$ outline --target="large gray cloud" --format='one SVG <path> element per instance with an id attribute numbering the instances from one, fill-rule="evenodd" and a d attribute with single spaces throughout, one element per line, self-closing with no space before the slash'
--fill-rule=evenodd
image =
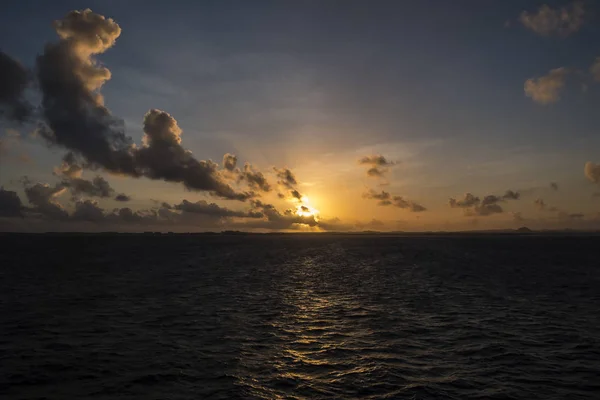
<path id="1" fill-rule="evenodd" d="M 77 220 L 89 221 L 98 222 L 103 221 L 105 218 L 104 210 L 97 205 L 99 204 L 95 201 L 89 200 L 75 202 L 75 209 L 71 217 L 72 219 Z"/>
<path id="2" fill-rule="evenodd" d="M 28 210 L 45 218 L 60 220 L 66 220 L 68 217 L 68 213 L 56 200 L 56 198 L 65 192 L 66 188 L 62 185 L 49 186 L 48 184 L 36 183 L 37 184 L 25 186 L 25 194 L 29 202 L 33 207 Z"/>
<path id="3" fill-rule="evenodd" d="M 219 197 L 243 201 L 254 196 L 252 192 L 236 192 L 218 173 L 216 163 L 195 159 L 190 151 L 185 149 L 181 145 L 181 130 L 173 117 L 164 111 L 156 110 L 149 110 L 144 119 L 144 131 L 143 146 L 134 151 L 136 163 L 143 175 L 155 179 L 163 179 L 167 181 L 183 183 L 185 187 L 191 190 L 207 191 Z"/>
<path id="4" fill-rule="evenodd" d="M 252 211 L 238 211 L 229 209 L 225 207 L 222 207 L 214 203 L 209 203 L 204 200 L 202 200 L 195 202 L 190 202 L 184 199 L 181 203 L 173 206 L 174 209 L 190 213 L 200 214 L 213 217 L 229 217 L 252 218 L 263 218 L 263 213 Z"/>
<path id="5" fill-rule="evenodd" d="M 46 124 L 40 131 L 41 136 L 54 145 L 59 145 L 84 158 L 89 168 L 102 168 L 110 172 L 135 177 L 144 177 L 182 183 L 188 190 L 205 191 L 225 199 L 245 200 L 252 197 L 252 193 L 237 192 L 221 178 L 215 163 L 197 159 L 181 145 L 181 131 L 175 119 L 166 112 L 152 109 L 144 117 L 144 136 L 140 147 L 134 146 L 131 138 L 125 135 L 123 122 L 114 117 L 105 106 L 99 90 L 112 75 L 107 68 L 97 63 L 94 57 L 112 47 L 122 31 L 115 21 L 94 13 L 90 9 L 82 11 L 72 11 L 62 20 L 56 21 L 54 26 L 60 39 L 57 43 L 48 44 L 37 60 L 37 76 L 42 95 L 42 108 Z"/>
<path id="6" fill-rule="evenodd" d="M 0 217 L 23 217 L 23 206 L 19 197 L 16 192 L 12 191 L 4 190 L 4 188 L 0 187 Z"/>
<path id="7" fill-rule="evenodd" d="M 20 63 L 0 50 L 0 116 L 19 121 L 24 121 L 28 117 L 32 110 L 31 105 L 24 99 L 24 94 L 30 82 L 30 75 L 26 68 Z"/>
<path id="8" fill-rule="evenodd" d="M 97 176 L 91 180 L 88 180 L 80 178 L 74 178 L 62 181 L 62 183 L 65 187 L 69 188 L 74 195 L 84 195 L 103 198 L 113 196 L 114 190 L 106 180 L 102 176 Z"/>
<path id="9" fill-rule="evenodd" d="M 583 25 L 585 21 L 585 10 L 582 1 L 577 1 L 565 7 L 554 9 L 547 5 L 543 5 L 538 9 L 536 13 L 531 13 L 524 10 L 520 15 L 519 20 L 525 27 L 542 36 L 549 36 L 554 35 L 567 36 L 578 31 Z"/>

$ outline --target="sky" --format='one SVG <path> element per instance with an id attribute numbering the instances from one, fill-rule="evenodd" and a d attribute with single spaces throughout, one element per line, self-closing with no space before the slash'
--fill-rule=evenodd
<path id="1" fill-rule="evenodd" d="M 590 1 L 352 1 L 96 1 L 19 1 L 8 1 L 0 18 L 0 230 L 6 231 L 364 231 L 406 231 L 514 229 L 525 225 L 533 229 L 600 229 L 600 115 L 596 110 L 600 97 L 600 4 Z"/>

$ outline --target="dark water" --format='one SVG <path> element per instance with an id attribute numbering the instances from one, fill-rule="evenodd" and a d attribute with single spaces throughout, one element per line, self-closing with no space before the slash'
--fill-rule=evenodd
<path id="1" fill-rule="evenodd" d="M 568 399 L 600 399 L 600 237 L 457 237 L 263 236 L 79 237 L 3 236 L 0 257 L 0 398 L 18 399 L 138 398 L 142 399 L 247 398 Z"/>

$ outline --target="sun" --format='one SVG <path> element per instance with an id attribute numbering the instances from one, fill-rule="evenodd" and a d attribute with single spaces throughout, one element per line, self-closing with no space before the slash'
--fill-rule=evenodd
<path id="1" fill-rule="evenodd" d="M 296 214 L 302 217 L 317 217 L 319 213 L 319 211 L 310 205 L 310 201 L 307 197 L 303 196 L 298 205 L 297 204 Z"/>

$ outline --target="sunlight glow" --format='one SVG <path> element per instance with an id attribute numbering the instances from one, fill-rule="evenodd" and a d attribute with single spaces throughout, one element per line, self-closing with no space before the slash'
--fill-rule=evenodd
<path id="1" fill-rule="evenodd" d="M 298 205 L 297 204 L 296 214 L 303 217 L 318 216 L 319 212 L 319 211 L 310 205 L 310 201 L 308 197 L 304 196 L 303 196 Z"/>

